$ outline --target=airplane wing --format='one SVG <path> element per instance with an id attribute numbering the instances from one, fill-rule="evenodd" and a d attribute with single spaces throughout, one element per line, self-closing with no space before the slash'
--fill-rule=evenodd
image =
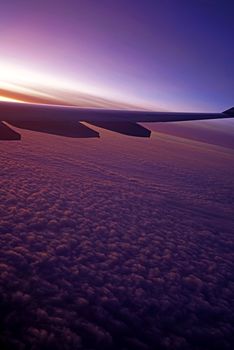
<path id="1" fill-rule="evenodd" d="M 67 106 L 23 103 L 7 102 L 0 102 L 0 140 L 18 140 L 21 138 L 19 133 L 8 127 L 4 122 L 18 128 L 75 138 L 80 137 L 99 137 L 99 133 L 81 122 L 87 123 L 92 126 L 95 126 L 131 136 L 146 137 L 150 137 L 151 131 L 137 123 L 152 122 L 171 122 L 226 118 L 234 118 L 234 108 L 232 108 L 220 113 L 163 112 L 123 110 L 113 110 L 90 108 L 81 108 L 73 106 Z"/>

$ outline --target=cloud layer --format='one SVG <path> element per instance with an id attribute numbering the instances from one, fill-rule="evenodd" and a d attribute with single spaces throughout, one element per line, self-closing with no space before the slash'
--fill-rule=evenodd
<path id="1" fill-rule="evenodd" d="M 231 215 L 233 207 L 233 170 L 230 166 L 233 154 L 217 148 L 202 149 L 197 143 L 182 144 L 174 140 L 152 138 L 150 143 L 146 140 L 136 140 L 114 135 L 112 141 L 107 132 L 102 142 L 90 141 L 73 141 L 25 132 L 25 142 L 21 144 L 4 143 L 0 157 L 1 164 L 0 193 L 0 258 L 1 348 L 12 349 L 164 349 L 233 349 L 233 295 L 234 281 L 233 277 L 234 245 Z"/>

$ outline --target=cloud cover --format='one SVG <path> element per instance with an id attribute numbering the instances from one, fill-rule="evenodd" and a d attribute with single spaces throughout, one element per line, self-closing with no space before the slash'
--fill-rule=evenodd
<path id="1" fill-rule="evenodd" d="M 156 135 L 151 141 L 126 138 L 106 132 L 102 142 L 72 140 L 25 132 L 25 142 L 16 144 L 4 143 L 0 157 L 1 164 L 0 197 L 0 309 L 1 348 L 10 349 L 173 349 L 233 349 L 233 293 L 234 282 L 233 273 L 233 223 L 230 218 L 233 207 L 233 169 L 230 165 L 234 154 L 225 149 L 211 146 L 205 150 L 200 144 Z"/>

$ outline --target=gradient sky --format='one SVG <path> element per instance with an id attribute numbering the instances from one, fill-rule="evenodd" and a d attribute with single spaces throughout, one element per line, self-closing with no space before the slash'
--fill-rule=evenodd
<path id="1" fill-rule="evenodd" d="M 21 87 L 39 89 L 38 86 L 43 86 L 43 79 L 50 89 L 60 87 L 74 92 L 78 90 L 109 99 L 166 109 L 185 110 L 200 110 L 209 111 L 226 109 L 234 105 L 234 23 L 233 19 L 234 7 L 233 1 L 211 0 L 149 0 L 145 1 L 127 0 L 55 0 L 42 0 L 38 1 L 26 0 L 11 0 L 1 2 L 0 17 L 0 41 L 1 45 L 0 68 L 0 88 L 5 88 L 4 82 L 20 84 Z"/>

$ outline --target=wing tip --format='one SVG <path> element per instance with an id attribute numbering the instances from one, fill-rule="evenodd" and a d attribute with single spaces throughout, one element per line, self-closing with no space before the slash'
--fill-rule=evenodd
<path id="1" fill-rule="evenodd" d="M 233 117 L 234 117 L 234 107 L 233 107 L 229 109 L 228 109 L 223 112 L 223 114 L 229 115 Z"/>

